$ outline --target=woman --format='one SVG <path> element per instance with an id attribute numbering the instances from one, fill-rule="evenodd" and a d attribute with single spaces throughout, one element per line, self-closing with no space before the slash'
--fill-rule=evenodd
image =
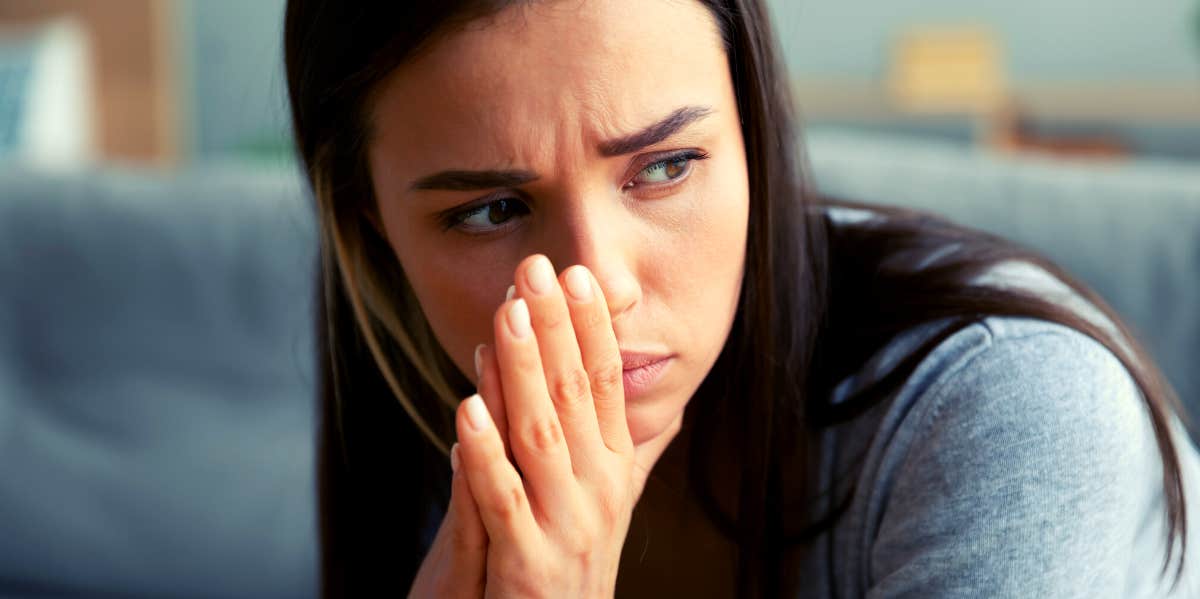
<path id="1" fill-rule="evenodd" d="M 917 214 L 815 199 L 803 184 L 787 90 L 764 6 L 757 0 L 361 2 L 290 0 L 285 22 L 287 72 L 296 139 L 315 195 L 321 229 L 322 422 L 319 451 L 324 593 L 328 596 L 409 592 L 417 596 L 862 596 L 1193 596 L 1185 545 L 1198 457 L 1177 422 L 1169 386 L 1109 308 L 1055 267 L 1000 240 Z"/>

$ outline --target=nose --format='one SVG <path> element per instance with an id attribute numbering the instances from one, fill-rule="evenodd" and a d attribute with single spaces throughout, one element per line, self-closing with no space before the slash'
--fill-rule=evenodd
<path id="1" fill-rule="evenodd" d="M 642 290 L 636 274 L 639 249 L 630 223 L 622 222 L 621 208 L 607 209 L 601 207 L 577 211 L 564 217 L 562 223 L 552 228 L 557 231 L 546 245 L 547 255 L 559 269 L 578 264 L 587 267 L 595 277 L 605 297 L 614 324 L 641 300 Z"/>

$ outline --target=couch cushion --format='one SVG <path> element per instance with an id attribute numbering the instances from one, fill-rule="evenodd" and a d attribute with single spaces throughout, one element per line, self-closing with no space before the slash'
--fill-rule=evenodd
<path id="1" fill-rule="evenodd" d="M 316 582 L 313 458 L 313 351 L 310 322 L 315 242 L 310 212 L 296 174 L 290 170 L 260 173 L 219 168 L 173 176 L 142 172 L 97 171 L 81 176 L 51 176 L 10 169 L 0 174 L 0 452 L 0 594 L 82 592 L 108 595 L 311 596 Z"/>

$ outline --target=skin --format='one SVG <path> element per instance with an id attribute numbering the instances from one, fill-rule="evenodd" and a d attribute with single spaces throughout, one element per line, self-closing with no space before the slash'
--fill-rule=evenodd
<path id="1" fill-rule="evenodd" d="M 415 584 L 412 594 L 612 596 L 623 541 L 648 473 L 678 432 L 684 408 L 713 365 L 730 332 L 742 279 L 749 201 L 742 136 L 724 48 L 711 15 L 700 3 L 665 0 L 613 0 L 605 2 L 539 2 L 511 8 L 439 37 L 385 81 L 375 99 L 368 159 L 382 228 L 438 340 L 463 373 L 477 381 L 481 397 L 460 405 L 451 506 Z M 621 385 L 621 350 L 671 355 L 662 377 L 645 393 L 628 399 Z M 478 189 L 426 189 L 429 175 L 447 171 L 517 170 L 535 175 L 532 180 Z M 616 148 L 613 143 L 681 111 L 694 117 L 667 137 L 643 148 Z M 592 295 L 580 300 L 565 291 L 574 275 Z M 461 219 L 447 230 L 444 217 L 453 212 Z M 501 303 L 509 286 L 514 284 L 517 298 Z M 490 209 L 462 214 L 492 201 Z M 545 291 L 535 283 L 542 268 Z"/>

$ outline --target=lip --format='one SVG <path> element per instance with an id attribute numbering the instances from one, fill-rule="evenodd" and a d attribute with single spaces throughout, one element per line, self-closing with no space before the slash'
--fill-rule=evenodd
<path id="1" fill-rule="evenodd" d="M 630 352 L 621 352 L 623 364 L 623 386 L 625 397 L 627 402 L 645 394 L 661 379 L 673 356 L 669 354 L 653 354 Z"/>
<path id="2" fill-rule="evenodd" d="M 632 370 L 657 362 L 670 358 L 672 354 L 660 352 L 656 353 L 620 350 L 623 366 L 623 370 Z"/>

